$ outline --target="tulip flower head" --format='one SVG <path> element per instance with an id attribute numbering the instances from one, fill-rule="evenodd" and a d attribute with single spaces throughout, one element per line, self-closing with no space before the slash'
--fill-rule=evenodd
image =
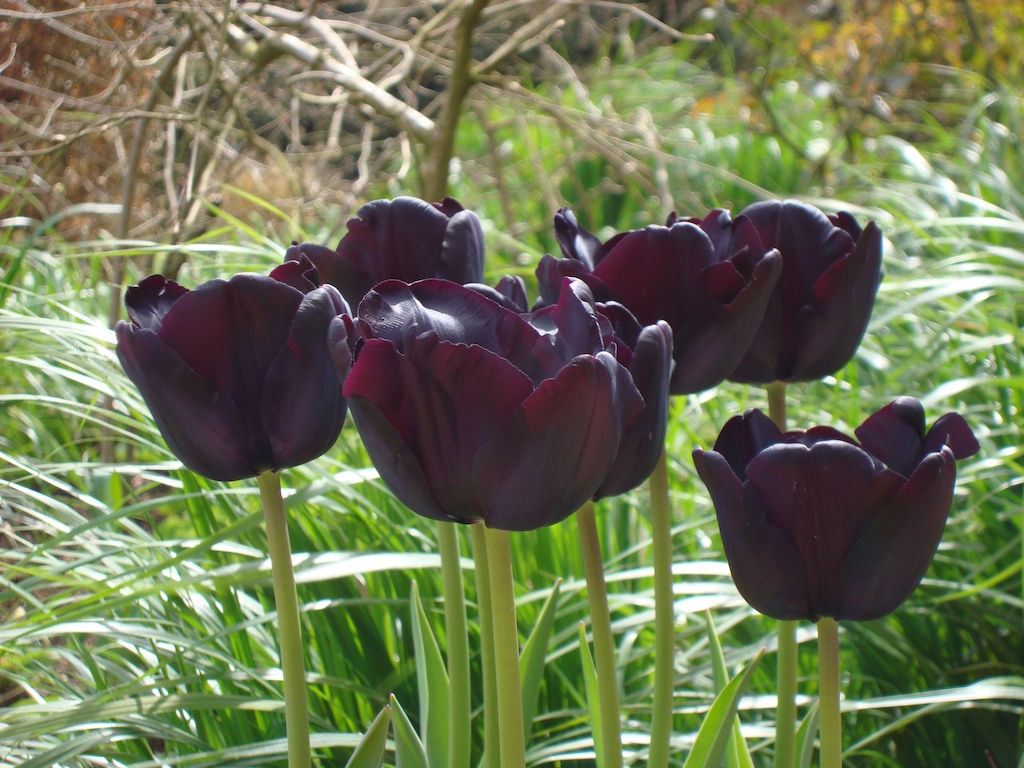
<path id="1" fill-rule="evenodd" d="M 406 506 L 428 518 L 468 523 L 483 521 L 491 528 L 528 530 L 560 522 L 600 491 L 619 455 L 622 437 L 644 418 L 645 402 L 626 365 L 619 362 L 592 308 L 567 280 L 557 303 L 531 319 L 467 287 L 436 279 L 411 284 L 395 281 L 381 283 L 365 297 L 358 310 L 358 320 L 338 318 L 334 325 L 359 328 L 355 359 L 344 390 L 360 435 L 383 480 Z M 632 353 L 633 362 L 656 379 L 658 363 L 644 360 L 662 355 L 661 377 L 667 379 L 669 330 L 655 325 Z M 340 344 L 350 335 L 339 331 Z"/>
<path id="2" fill-rule="evenodd" d="M 552 301 L 563 277 L 576 277 L 587 283 L 598 302 L 619 302 L 645 326 L 665 319 L 673 331 L 675 367 L 671 384 L 671 394 L 694 393 L 713 387 L 729 375 L 742 358 L 761 321 L 765 308 L 783 266 L 779 252 L 763 244 L 755 228 L 742 217 L 732 220 L 726 211 L 716 210 L 703 219 L 669 219 L 668 225 L 621 233 L 604 243 L 580 226 L 570 209 L 561 209 L 555 219 L 556 233 L 565 259 L 544 256 L 536 271 L 543 304 Z"/>
<path id="3" fill-rule="evenodd" d="M 694 450 L 694 463 L 714 502 L 726 555 L 738 591 L 754 609 L 780 620 L 831 618 L 862 621 L 883 617 L 900 606 L 920 583 L 937 549 L 951 505 L 956 473 L 955 460 L 973 456 L 979 445 L 963 418 L 955 413 L 944 415 L 926 432 L 923 406 L 913 398 L 900 398 L 868 418 L 856 431 L 858 442 L 827 426 L 783 434 L 768 417 L 756 409 L 727 422 L 712 451 Z"/>
<path id="4" fill-rule="evenodd" d="M 296 260 L 303 255 L 309 258 L 317 268 L 321 282 L 336 286 L 351 307 L 357 307 L 362 298 L 374 285 L 386 279 L 396 279 L 409 282 L 436 277 L 460 283 L 478 282 L 483 279 L 484 259 L 484 241 L 482 228 L 476 215 L 451 198 L 432 204 L 413 197 L 398 197 L 392 200 L 382 199 L 365 204 L 347 224 L 348 230 L 335 250 L 311 243 L 295 244 L 286 251 L 285 260 Z"/>
<path id="5" fill-rule="evenodd" d="M 212 280 L 191 291 L 157 274 L 128 289 L 125 300 L 130 322 L 120 321 L 116 327 L 117 353 L 123 368 L 140 391 L 171 451 L 190 469 L 213 480 L 236 480 L 301 464 L 320 456 L 336 441 L 346 414 L 339 373 L 344 378 L 350 361 L 344 348 L 331 360 L 326 338 L 332 319 L 349 308 L 333 286 L 317 287 L 316 273 L 308 260 L 288 262 L 268 275 L 240 274 L 226 280 Z"/>
<path id="6" fill-rule="evenodd" d="M 814 207 L 795 201 L 765 201 L 749 206 L 739 215 L 752 223 L 765 247 L 777 249 L 782 255 L 782 271 L 748 351 L 729 377 L 732 381 L 762 384 L 814 380 L 835 373 L 852 358 L 866 330 L 881 279 L 882 241 L 880 228 L 872 221 L 863 230 L 850 215 L 844 212 L 828 216 Z"/>

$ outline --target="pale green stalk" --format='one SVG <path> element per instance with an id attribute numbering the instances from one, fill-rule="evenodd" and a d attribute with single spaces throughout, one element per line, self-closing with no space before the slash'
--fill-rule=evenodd
<path id="1" fill-rule="evenodd" d="M 667 453 L 663 450 L 649 481 L 654 582 L 655 622 L 654 686 L 652 706 L 652 720 L 647 768 L 664 768 L 668 765 L 673 717 L 675 630 L 675 613 L 672 570 L 671 513 L 668 492 Z"/>
<path id="2" fill-rule="evenodd" d="M 292 562 L 292 558 L 279 474 L 275 472 L 263 472 L 257 478 L 262 500 L 272 571 L 283 679 L 288 758 L 288 768 L 311 768 L 311 757 L 307 694 L 299 609 Z"/>
<path id="3" fill-rule="evenodd" d="M 491 594 L 497 703 L 499 726 L 500 768 L 522 768 L 525 764 L 525 744 L 519 655 L 518 632 L 515 609 L 514 586 L 509 535 L 507 531 L 488 528 L 485 533 Z"/>
<path id="4" fill-rule="evenodd" d="M 496 688 L 496 672 L 494 658 L 494 640 L 489 569 L 485 528 L 483 524 L 475 524 L 470 526 L 475 569 L 477 602 L 480 631 L 484 728 L 482 768 L 500 768 L 499 727 L 499 719 Z"/>
<path id="5" fill-rule="evenodd" d="M 438 541 L 441 560 L 445 614 L 447 661 L 450 684 L 449 707 L 449 745 L 448 768 L 469 768 L 471 747 L 471 689 L 467 621 L 464 586 L 462 575 L 459 536 L 456 524 L 448 522 L 438 522 Z"/>
<path id="6" fill-rule="evenodd" d="M 820 768 L 842 768 L 842 734 L 840 708 L 840 671 L 838 622 L 834 618 L 824 617 L 817 623 L 819 658 Z"/>
<path id="7" fill-rule="evenodd" d="M 778 645 L 777 709 L 776 723 L 775 768 L 795 768 L 796 752 L 796 726 L 797 660 L 796 621 L 780 621 L 777 629 Z M 767 386 L 769 416 L 783 433 L 787 430 L 786 398 L 786 383 L 777 381 Z"/>
<path id="8" fill-rule="evenodd" d="M 588 501 L 575 515 L 577 523 L 585 573 L 594 647 L 594 658 L 597 675 L 599 711 L 605 768 L 620 768 L 623 764 L 622 755 L 621 722 L 615 660 L 615 649 L 610 617 L 602 554 L 596 521 L 595 507 L 593 501 Z"/>

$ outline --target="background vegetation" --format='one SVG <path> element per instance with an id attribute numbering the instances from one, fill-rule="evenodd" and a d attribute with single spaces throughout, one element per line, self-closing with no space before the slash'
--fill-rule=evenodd
<path id="1" fill-rule="evenodd" d="M 832 379 L 790 388 L 791 424 L 850 428 L 898 394 L 919 396 L 933 418 L 951 409 L 963 412 L 980 437 L 982 453 L 962 465 L 955 505 L 937 560 L 910 602 L 886 620 L 844 627 L 848 764 L 856 766 L 1024 766 L 1024 591 L 1021 581 L 1024 376 L 1024 98 L 1020 96 L 1022 20 L 1010 2 L 759 3 L 482 2 L 469 49 L 459 45 L 466 4 L 138 2 L 51 6 L 4 0 L 0 2 L 0 574 L 0 766 L 248 766 L 281 764 L 284 728 L 269 572 L 256 485 L 210 483 L 179 468 L 115 359 L 110 324 L 120 311 L 117 288 L 159 270 L 186 283 L 273 266 L 293 239 L 335 244 L 360 201 L 448 189 L 486 225 L 491 279 L 513 270 L 529 278 L 539 257 L 555 248 L 550 217 L 563 204 L 601 234 L 773 196 L 793 197 L 879 221 L 886 236 L 885 273 L 871 328 L 856 359 Z M 440 580 L 432 526 L 403 509 L 379 483 L 350 423 L 326 457 L 284 475 L 305 622 L 316 750 L 322 765 L 339 765 L 391 692 L 416 716 L 408 595 L 415 579 L 442 634 Z M 773 626 L 744 605 L 728 579 L 712 508 L 688 458 L 693 445 L 709 446 L 727 417 L 764 403 L 763 391 L 728 384 L 673 404 L 669 438 L 677 579 L 676 742 L 680 763 L 713 689 L 702 612 L 711 609 L 732 665 L 772 642 Z M 555 580 L 564 579 L 530 754 L 533 763 L 592 763 L 576 630 L 587 609 L 572 522 L 514 538 L 522 623 L 529 629 Z M 626 709 L 626 747 L 642 766 L 651 686 L 652 604 L 646 490 L 599 505 Z M 769 765 L 774 659 L 768 654 L 740 717 L 759 764 Z M 813 697 L 814 643 L 803 642 L 801 691 Z M 454 136 L 450 165 L 435 147 L 446 132 Z M 451 74 L 473 71 L 463 88 Z"/>

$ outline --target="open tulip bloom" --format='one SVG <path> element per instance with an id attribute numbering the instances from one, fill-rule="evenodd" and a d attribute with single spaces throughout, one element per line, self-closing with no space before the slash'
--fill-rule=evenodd
<path id="1" fill-rule="evenodd" d="M 479 218 L 450 197 L 433 205 L 417 198 L 402 196 L 392 200 L 382 199 L 364 204 L 347 224 L 348 230 L 335 250 L 312 243 L 295 244 L 286 251 L 285 260 L 296 260 L 304 255 L 313 262 L 323 283 L 335 285 L 352 307 L 357 307 L 364 295 L 376 284 L 389 278 L 411 282 L 434 277 L 461 283 L 480 282 L 484 277 L 484 238 Z"/>
<path id="2" fill-rule="evenodd" d="M 213 480 L 236 480 L 305 463 L 321 455 L 336 442 L 347 412 L 338 371 L 343 375 L 348 366 L 348 357 L 331 362 L 326 337 L 332 318 L 349 309 L 338 291 L 331 286 L 318 287 L 316 274 L 308 260 L 288 262 L 268 275 L 240 274 L 228 280 L 212 280 L 191 291 L 156 274 L 128 289 L 125 300 L 130 322 L 121 321 L 116 328 L 118 358 L 129 377 L 137 385 L 171 451 L 190 469 Z"/>
<path id="3" fill-rule="evenodd" d="M 821 616 L 861 621 L 879 618 L 898 608 L 919 584 L 937 549 L 951 504 L 956 474 L 955 460 L 970 457 L 979 447 L 964 419 L 953 412 L 942 417 L 926 432 L 923 406 L 913 398 L 900 398 L 868 418 L 856 431 L 858 442 L 829 427 L 782 433 L 768 417 L 755 409 L 726 423 L 712 451 L 694 450 L 694 463 L 714 502 L 725 551 L 737 589 L 752 607 L 773 618 L 818 620 Z"/>
<path id="4" fill-rule="evenodd" d="M 664 319 L 673 329 L 675 367 L 671 383 L 671 394 L 697 393 L 723 382 L 743 357 L 760 324 L 770 296 L 783 267 L 779 252 L 761 239 L 755 227 L 743 216 L 733 220 L 725 210 L 715 210 L 703 219 L 669 219 L 668 226 L 654 226 L 619 234 L 604 244 L 580 225 L 570 209 L 562 209 L 555 217 L 556 234 L 565 258 L 544 257 L 536 269 L 542 304 L 554 301 L 564 277 L 578 277 L 590 286 L 597 301 L 622 303 L 644 326 Z"/>
<path id="5" fill-rule="evenodd" d="M 657 398 L 669 371 L 671 331 L 662 323 L 637 331 L 635 349 L 618 349 L 608 320 L 600 321 L 585 287 L 566 280 L 557 303 L 534 317 L 514 311 L 467 287 L 438 279 L 411 284 L 395 281 L 382 282 L 361 302 L 356 323 L 360 339 L 345 389 L 355 423 L 378 472 L 400 500 L 416 512 L 429 518 L 467 523 L 483 521 L 491 528 L 528 530 L 560 522 L 600 492 L 611 476 L 617 487 L 625 483 L 611 474 L 618 466 L 634 485 L 643 481 L 633 465 L 635 450 L 620 457 L 620 446 L 640 444 L 639 432 L 663 436 L 667 407 Z M 339 344 L 348 344 L 350 319 L 335 320 Z M 631 364 L 650 398 L 649 404 L 631 374 Z M 627 366 L 618 361 L 629 353 Z"/>

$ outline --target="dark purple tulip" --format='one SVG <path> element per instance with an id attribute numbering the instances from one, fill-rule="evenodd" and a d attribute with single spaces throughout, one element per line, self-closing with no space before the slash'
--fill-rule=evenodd
<path id="1" fill-rule="evenodd" d="M 335 250 L 308 242 L 290 246 L 285 256 L 286 261 L 305 255 L 313 262 L 323 283 L 334 285 L 352 307 L 356 307 L 367 292 L 377 283 L 387 279 L 396 279 L 409 282 L 436 277 L 459 283 L 479 282 L 483 279 L 484 261 L 484 242 L 482 228 L 476 215 L 451 198 L 432 204 L 413 197 L 398 197 L 393 200 L 381 199 L 363 205 L 347 224 L 348 230 Z"/>
<path id="2" fill-rule="evenodd" d="M 714 502 L 725 551 L 737 589 L 752 607 L 764 614 L 781 620 L 832 618 L 862 621 L 883 617 L 900 606 L 920 583 L 937 549 L 951 505 L 956 473 L 955 461 L 975 454 L 980 446 L 963 418 L 953 412 L 942 417 L 926 432 L 924 409 L 918 401 L 904 396 L 871 416 L 855 431 L 860 443 L 827 426 L 783 434 L 768 417 L 755 409 L 732 419 L 724 426 L 713 451 L 694 450 L 695 465 Z"/>
<path id="3" fill-rule="evenodd" d="M 645 404 L 628 370 L 607 350 L 598 319 L 567 283 L 559 300 L 537 323 L 548 323 L 548 332 L 538 329 L 523 316 L 466 287 L 442 280 L 424 280 L 411 285 L 397 281 L 381 282 L 360 304 L 357 323 L 361 337 L 344 390 L 361 437 L 383 480 L 403 503 L 424 517 L 468 523 L 484 521 L 488 526 L 508 530 L 528 530 L 560 522 L 595 495 L 607 479 L 620 447 L 620 438 L 644 411 Z M 339 317 L 334 324 L 340 330 L 353 321 Z"/>
<path id="4" fill-rule="evenodd" d="M 754 224 L 765 247 L 777 248 L 782 254 L 783 266 L 760 327 L 746 355 L 728 378 L 738 382 L 766 384 L 776 381 L 811 381 L 835 373 L 851 359 L 865 333 L 881 278 L 882 240 L 880 228 L 872 221 L 863 230 L 847 212 L 827 216 L 815 207 L 796 201 L 764 201 L 748 207 L 740 214 Z"/>
<path id="5" fill-rule="evenodd" d="M 549 303 L 562 279 L 573 276 L 586 282 L 598 302 L 620 302 L 645 326 L 665 319 L 673 331 L 675 367 L 670 390 L 672 394 L 699 392 L 718 384 L 731 373 L 744 354 L 759 325 L 772 290 L 783 268 L 778 251 L 764 247 L 754 227 L 742 216 L 733 221 L 725 211 L 714 211 L 703 219 L 669 219 L 668 226 L 654 226 L 619 234 L 603 244 L 579 225 L 571 211 L 563 208 L 555 217 L 556 233 L 565 258 L 544 257 L 536 270 L 542 303 Z"/>
<path id="6" fill-rule="evenodd" d="M 350 365 L 346 346 L 340 345 L 332 361 L 326 340 L 332 319 L 349 308 L 333 286 L 316 287 L 315 272 L 306 260 L 278 266 L 270 275 L 240 274 L 228 280 L 212 280 L 190 291 L 156 274 L 127 290 L 125 302 L 131 322 L 119 322 L 116 328 L 117 354 L 126 373 L 138 387 L 170 449 L 190 470 L 215 480 L 235 480 L 304 463 L 322 455 L 336 440 L 347 412 L 340 381 Z"/>

